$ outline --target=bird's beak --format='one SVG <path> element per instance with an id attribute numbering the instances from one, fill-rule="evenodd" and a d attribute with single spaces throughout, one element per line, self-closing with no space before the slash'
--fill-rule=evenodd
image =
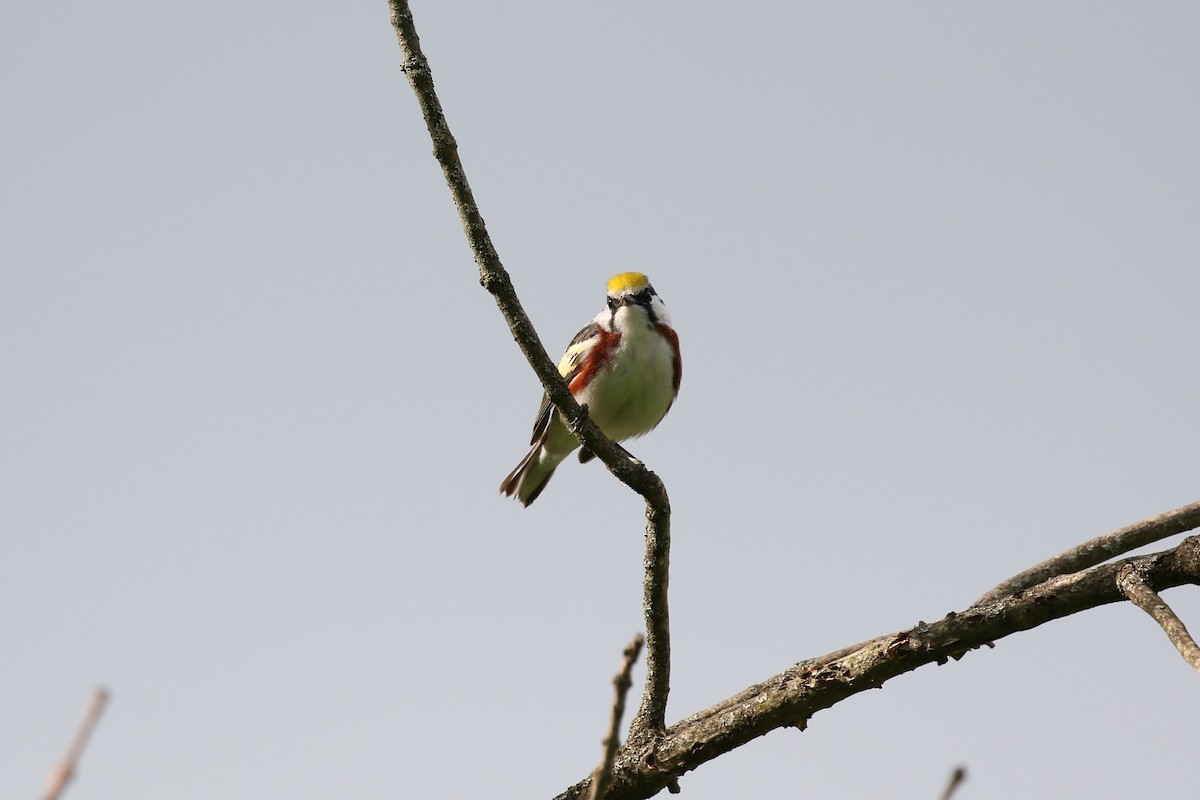
<path id="1" fill-rule="evenodd" d="M 651 295 L 644 293 L 638 293 L 640 294 L 628 296 L 622 299 L 621 305 L 628 306 L 640 305 L 649 308 L 651 301 Z"/>

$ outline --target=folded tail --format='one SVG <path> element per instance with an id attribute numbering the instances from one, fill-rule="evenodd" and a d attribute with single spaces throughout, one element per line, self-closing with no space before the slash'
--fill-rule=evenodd
<path id="1" fill-rule="evenodd" d="M 534 445 L 512 472 L 505 478 L 500 487 L 500 492 L 506 496 L 515 497 L 522 505 L 527 507 L 541 494 L 562 458 L 549 457 L 540 443 Z"/>

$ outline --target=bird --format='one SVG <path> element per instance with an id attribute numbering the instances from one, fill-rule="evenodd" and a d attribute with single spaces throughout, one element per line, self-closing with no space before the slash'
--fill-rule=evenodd
<path id="1" fill-rule="evenodd" d="M 572 340 L 557 366 L 575 399 L 610 439 L 618 442 L 638 437 L 655 428 L 667 414 L 678 394 L 682 375 L 679 341 L 665 305 L 644 273 L 628 272 L 615 275 L 608 281 L 606 306 Z M 544 395 L 534 424 L 530 450 L 500 485 L 500 492 L 527 507 L 539 497 L 559 464 L 580 445 L 548 398 Z M 588 463 L 595 455 L 584 447 L 579 454 L 580 463 Z"/>

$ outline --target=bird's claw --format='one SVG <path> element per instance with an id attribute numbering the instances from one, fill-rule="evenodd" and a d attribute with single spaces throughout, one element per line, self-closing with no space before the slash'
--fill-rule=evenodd
<path id="1" fill-rule="evenodd" d="M 572 420 L 570 425 L 572 432 L 578 434 L 589 417 L 589 410 L 587 404 L 580 404 L 579 408 L 580 408 L 579 414 Z"/>

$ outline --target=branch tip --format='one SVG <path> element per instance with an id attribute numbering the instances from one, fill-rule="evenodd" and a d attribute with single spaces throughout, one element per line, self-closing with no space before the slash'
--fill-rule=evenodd
<path id="1" fill-rule="evenodd" d="M 1132 524 L 1111 533 L 1094 538 L 1040 563 L 1006 580 L 975 601 L 974 606 L 979 606 L 1035 586 L 1051 578 L 1092 567 L 1142 546 L 1200 527 L 1200 501 Z"/>
<path id="2" fill-rule="evenodd" d="M 84 748 L 89 740 L 110 697 L 109 691 L 104 687 L 97 687 L 93 692 L 90 702 L 62 760 L 51 769 L 41 800 L 58 800 L 68 784 L 74 776 Z"/>
<path id="3" fill-rule="evenodd" d="M 965 767 L 960 765 L 954 769 L 944 790 L 941 796 L 941 800 L 949 800 L 965 780 L 967 776 L 967 772 Z"/>

